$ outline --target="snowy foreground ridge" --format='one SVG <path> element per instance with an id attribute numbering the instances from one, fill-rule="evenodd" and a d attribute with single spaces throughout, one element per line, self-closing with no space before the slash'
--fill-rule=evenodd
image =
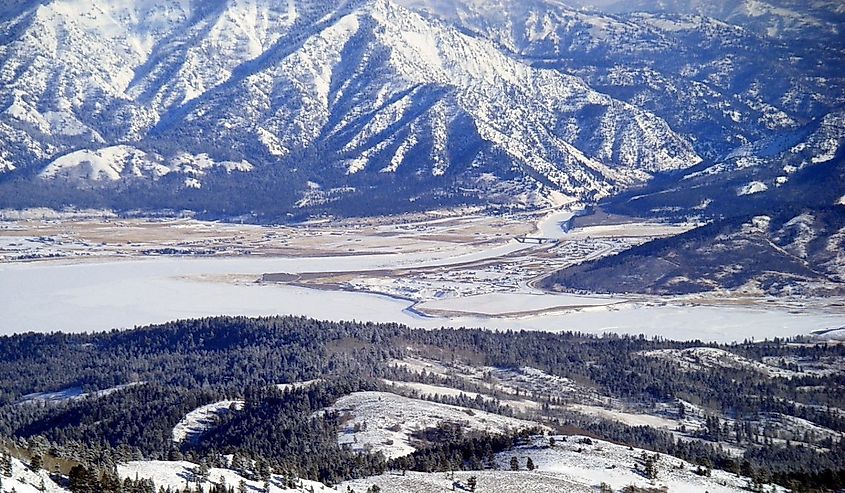
<path id="1" fill-rule="evenodd" d="M 550 446 L 550 438 L 537 436 L 531 443 L 497 455 L 497 471 L 456 472 L 453 479 L 442 473 L 390 473 L 380 476 L 347 482 L 341 485 L 341 492 L 349 485 L 357 492 L 362 492 L 372 485 L 378 485 L 384 493 L 432 493 L 451 490 L 453 485 L 464 486 L 471 475 L 478 479 L 478 492 L 516 493 L 532 492 L 595 492 L 603 482 L 616 492 L 629 485 L 645 488 L 667 488 L 668 493 L 731 493 L 747 491 L 751 480 L 714 469 L 709 476 L 696 474 L 696 466 L 673 457 L 580 436 L 555 436 L 554 446 Z M 646 479 L 643 472 L 644 457 L 656 458 L 656 479 Z M 510 471 L 512 457 L 517 457 L 520 471 Z M 533 471 L 526 470 L 526 463 L 530 457 L 535 467 Z M 786 492 L 783 488 L 769 485 L 767 491 Z"/>
<path id="2" fill-rule="evenodd" d="M 179 490 L 187 485 L 196 486 L 194 471 L 198 464 L 185 461 L 134 461 L 117 467 L 119 475 L 124 478 L 144 478 L 153 480 L 157 487 L 163 486 Z M 210 468 L 207 481 L 201 482 L 206 489 L 213 485 L 224 484 L 237 487 L 242 480 L 250 492 L 263 492 L 264 482 L 248 479 L 229 469 Z M 297 487 L 290 489 L 285 487 L 284 477 L 279 475 L 272 475 L 268 481 L 270 489 L 267 493 L 288 492 L 309 492 L 334 491 L 320 482 L 304 480 L 297 480 Z"/>
<path id="3" fill-rule="evenodd" d="M 385 493 L 437 493 L 465 486 L 472 475 L 477 478 L 479 492 L 511 493 L 594 492 L 603 483 L 618 491 L 630 485 L 646 488 L 667 488 L 668 493 L 736 493 L 747 491 L 751 480 L 714 469 L 709 477 L 697 474 L 695 466 L 673 457 L 577 436 L 555 436 L 554 446 L 550 446 L 550 437 L 537 436 L 528 444 L 496 456 L 497 470 L 456 472 L 452 475 L 441 472 L 426 473 L 393 471 L 380 476 L 344 482 L 333 487 L 315 481 L 295 480 L 296 488 L 285 488 L 284 476 L 273 475 L 268 482 L 270 493 L 292 492 L 315 493 L 333 491 L 363 493 L 375 484 Z M 185 461 L 134 461 L 118 466 L 118 474 L 124 478 L 152 479 L 157 486 L 182 489 L 187 485 L 196 486 L 196 464 Z M 3 492 L 14 490 L 19 493 L 41 493 L 42 480 L 45 493 L 70 493 L 54 482 L 44 470 L 35 473 L 17 459 L 12 459 L 12 477 L 2 477 Z M 242 480 L 250 492 L 263 491 L 264 483 L 248 479 L 229 469 L 210 468 L 207 480 L 199 482 L 206 490 L 214 485 L 237 486 Z M 656 458 L 656 478 L 650 481 L 642 473 L 645 457 Z M 510 471 L 512 457 L 517 458 L 521 470 Z M 769 485 L 765 491 L 784 493 L 785 489 Z M 533 471 L 525 470 L 529 457 L 535 466 Z"/>

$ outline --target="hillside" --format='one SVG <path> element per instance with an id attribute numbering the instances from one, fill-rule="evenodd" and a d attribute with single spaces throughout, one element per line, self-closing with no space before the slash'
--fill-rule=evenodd
<path id="1" fill-rule="evenodd" d="M 575 333 L 503 332 L 463 329 L 414 330 L 397 324 L 331 323 L 293 317 L 237 318 L 220 317 L 96 334 L 26 334 L 2 338 L 0 346 L 0 447 L 35 467 L 7 474 L 0 459 L 3 485 L 39 482 L 40 466 L 69 475 L 73 493 L 117 492 L 112 482 L 119 474 L 144 493 L 151 492 L 151 483 L 172 488 L 199 481 L 210 489 L 223 475 L 231 488 L 242 478 L 253 487 L 271 479 L 271 488 L 346 484 L 364 490 L 375 484 L 390 492 L 439 487 L 477 475 L 478 484 L 517 488 L 522 482 L 542 492 L 561 484 L 574 489 L 596 488 L 605 480 L 616 492 L 627 485 L 735 491 L 752 482 L 822 489 L 841 488 L 845 429 L 841 383 L 844 346 L 811 338 L 710 346 L 639 337 L 589 336 Z M 22 396 L 84 386 L 90 397 L 46 400 L 41 405 L 20 405 Z M 147 383 L 105 392 L 131 377 Z M 236 401 L 210 419 L 209 409 L 222 409 L 222 400 Z M 319 374 L 319 382 L 279 386 L 278 382 L 307 382 Z M 521 474 L 506 472 L 514 456 Z M 189 431 L 189 440 L 174 442 L 174 428 L 179 438 Z M 537 469 L 525 471 L 530 456 Z"/>
<path id="2" fill-rule="evenodd" d="M 715 471 L 710 475 L 698 474 L 694 465 L 660 454 L 655 455 L 645 450 L 630 448 L 582 436 L 559 436 L 538 436 L 510 451 L 497 454 L 496 459 L 498 471 L 484 471 L 477 473 L 459 473 L 451 477 L 433 473 L 410 473 L 406 475 L 388 474 L 342 484 L 358 491 L 376 485 L 386 493 L 434 492 L 448 490 L 453 484 L 465 489 L 470 476 L 477 477 L 478 491 L 495 491 L 505 493 L 563 491 L 577 493 L 598 491 L 602 486 L 608 491 L 620 491 L 630 486 L 657 491 L 692 493 L 707 491 L 714 493 L 736 493 L 746 491 L 754 484 L 750 478 Z M 657 456 L 654 478 L 650 478 L 645 472 L 645 463 Z M 511 461 L 515 456 L 520 470 L 511 472 Z M 526 464 L 530 458 L 534 469 L 526 471 Z M 786 489 L 769 486 L 773 492 L 782 492 Z"/>
<path id="3" fill-rule="evenodd" d="M 630 292 L 656 294 L 682 294 L 709 291 L 729 290 L 753 294 L 784 295 L 832 295 L 845 293 L 845 265 L 842 253 L 845 249 L 845 211 L 841 205 L 823 209 L 807 210 L 800 213 L 781 213 L 777 216 L 740 216 L 715 222 L 680 235 L 649 242 L 612 256 L 566 268 L 549 276 L 542 281 L 544 286 L 554 290 L 584 290 L 596 292 Z"/>
<path id="4" fill-rule="evenodd" d="M 668 221 L 696 219 L 710 224 L 684 234 L 647 243 L 611 257 L 570 267 L 546 278 L 541 284 L 550 289 L 671 294 L 726 290 L 752 294 L 787 295 L 837 295 L 843 293 L 843 235 L 845 231 L 845 155 L 842 150 L 845 136 L 841 112 L 824 118 L 781 138 L 770 138 L 743 146 L 716 162 L 707 162 L 681 172 L 662 175 L 649 184 L 620 194 L 601 202 L 599 212 L 626 216 L 658 218 Z"/>

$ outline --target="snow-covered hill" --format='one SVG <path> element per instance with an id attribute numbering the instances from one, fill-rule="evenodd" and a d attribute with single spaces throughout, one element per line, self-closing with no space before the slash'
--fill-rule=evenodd
<path id="1" fill-rule="evenodd" d="M 673 457 L 580 436 L 556 436 L 554 445 L 550 446 L 549 437 L 535 437 L 531 443 L 496 455 L 497 471 L 455 472 L 454 477 L 440 473 L 392 473 L 341 484 L 341 490 L 349 486 L 355 491 L 363 491 L 375 484 L 385 493 L 435 492 L 451 490 L 453 486 L 465 490 L 470 475 L 477 477 L 478 491 L 517 492 L 545 492 L 552 491 L 585 492 L 598 491 L 603 484 L 610 488 L 606 491 L 620 491 L 629 486 L 660 491 L 695 493 L 707 491 L 714 493 L 736 493 L 746 491 L 753 484 L 750 479 L 715 469 L 709 474 L 698 474 L 695 465 Z M 645 462 L 655 459 L 655 477 L 650 480 L 645 472 Z M 785 492 L 783 488 L 768 484 L 766 491 Z M 511 460 L 516 457 L 520 471 L 511 471 Z M 535 466 L 533 471 L 525 470 L 529 457 Z"/>
<path id="2" fill-rule="evenodd" d="M 357 451 L 381 452 L 390 459 L 410 454 L 417 450 L 415 442 L 424 443 L 424 439 L 419 435 L 427 430 L 446 424 L 460 426 L 463 430 L 498 434 L 530 428 L 539 427 L 537 423 L 472 409 L 409 398 L 386 392 L 356 392 L 341 398 L 329 409 L 348 417 L 338 437 L 338 443 Z"/>
<path id="3" fill-rule="evenodd" d="M 766 294 L 778 296 L 818 295 L 831 296 L 843 293 L 845 273 L 845 217 L 842 206 L 825 206 L 814 210 L 806 209 L 800 213 L 789 211 L 796 205 L 765 201 L 770 191 L 762 190 L 746 194 L 729 187 L 729 194 L 753 200 L 752 206 L 777 210 L 782 207 L 777 215 L 745 215 L 738 200 L 731 211 L 729 202 L 722 201 L 720 209 L 741 215 L 733 218 L 714 222 L 675 237 L 643 244 L 616 255 L 566 268 L 544 279 L 545 285 L 553 289 L 581 289 L 603 292 L 640 292 L 656 294 L 675 294 L 714 291 L 728 291 L 756 295 Z M 815 187 L 828 189 L 823 191 L 812 189 L 812 196 L 798 198 L 802 201 L 834 201 L 829 197 L 833 189 L 845 186 L 845 182 L 831 184 L 821 180 Z"/>

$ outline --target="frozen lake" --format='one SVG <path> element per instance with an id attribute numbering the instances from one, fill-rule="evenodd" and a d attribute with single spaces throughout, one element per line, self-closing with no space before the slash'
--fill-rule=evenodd
<path id="1" fill-rule="evenodd" d="M 383 255 L 313 258 L 154 258 L 101 263 L 62 264 L 49 262 L 0 264 L 0 297 L 3 301 L 0 334 L 34 331 L 96 331 L 169 321 L 174 319 L 218 315 L 259 315 L 292 314 L 332 320 L 363 320 L 379 322 L 398 322 L 425 329 L 446 326 L 482 327 L 491 329 L 574 330 L 591 333 L 609 332 L 654 335 L 683 340 L 727 341 L 793 335 L 845 324 L 845 315 L 819 312 L 793 313 L 783 308 L 726 307 L 624 303 L 618 305 L 585 307 L 577 311 L 547 313 L 519 318 L 489 318 L 480 316 L 424 317 L 409 309 L 411 302 L 367 293 L 321 290 L 281 285 L 264 285 L 220 281 L 220 277 L 242 275 L 255 276 L 267 272 L 318 272 L 359 270 L 447 262 L 446 257 L 426 255 Z M 499 294 L 494 304 L 506 307 L 510 302 L 516 311 L 526 303 L 525 293 L 515 293 L 512 298 Z M 531 307 L 546 304 L 544 300 L 531 297 Z M 475 260 L 481 253 L 461 252 Z M 502 250 L 515 248 L 508 243 Z"/>
<path id="2" fill-rule="evenodd" d="M 417 309 L 427 312 L 431 311 L 457 313 L 469 313 L 487 315 L 491 316 L 543 311 L 558 309 L 605 306 L 627 301 L 619 297 L 604 296 L 604 297 L 561 294 L 521 293 L 488 293 L 488 294 L 440 299 L 424 302 L 416 305 Z"/>

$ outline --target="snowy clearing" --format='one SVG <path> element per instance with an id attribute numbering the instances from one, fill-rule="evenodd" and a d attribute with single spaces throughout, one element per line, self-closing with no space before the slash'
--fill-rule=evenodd
<path id="1" fill-rule="evenodd" d="M 57 391 L 51 392 L 40 392 L 28 394 L 21 397 L 19 404 L 43 404 L 56 403 L 73 400 L 77 400 L 91 397 L 92 398 L 103 397 L 122 390 L 138 385 L 142 385 L 146 382 L 136 382 L 128 384 L 121 385 L 89 393 L 84 392 L 82 387 L 72 387 Z"/>
<path id="2" fill-rule="evenodd" d="M 682 424 L 677 421 L 658 416 L 643 414 L 626 412 L 589 405 L 574 404 L 566 407 L 569 409 L 586 415 L 599 417 L 604 419 L 619 422 L 631 426 L 646 426 L 668 430 L 673 430 Z"/>
<path id="3" fill-rule="evenodd" d="M 348 413 L 349 417 L 338 436 L 338 443 L 358 451 L 382 452 L 387 458 L 395 458 L 413 453 L 416 449 L 412 443 L 414 434 L 444 423 L 460 424 L 464 429 L 496 434 L 521 429 L 540 426 L 536 423 L 477 410 L 405 397 L 385 392 L 357 392 L 343 397 L 328 409 L 344 414 Z"/>
<path id="4" fill-rule="evenodd" d="M 574 436 L 566 437 L 558 436 L 555 448 L 548 447 L 548 438 L 537 437 L 532 444 L 499 454 L 497 459 L 500 470 L 509 467 L 510 457 L 517 456 L 524 469 L 525 458 L 531 457 L 538 471 L 558 474 L 576 483 L 595 486 L 605 482 L 615 489 L 620 489 L 628 485 L 643 487 L 667 487 L 671 493 L 699 493 L 705 491 L 712 493 L 724 493 L 746 491 L 748 480 L 723 471 L 713 470 L 711 478 L 694 474 L 695 465 L 664 454 L 658 454 L 657 469 L 657 479 L 647 480 L 642 473 L 635 468 L 636 463 L 642 469 L 642 458 L 644 454 L 655 455 L 655 453 L 603 441 Z"/>
<path id="5" fill-rule="evenodd" d="M 803 375 L 802 373 L 769 365 L 743 357 L 721 349 L 705 347 L 698 348 L 678 349 L 665 349 L 643 352 L 642 355 L 662 359 L 673 362 L 686 371 L 700 371 L 712 368 L 724 368 L 743 369 L 753 371 L 770 378 L 791 378 Z"/>
<path id="6" fill-rule="evenodd" d="M 469 491 L 467 484 L 470 477 L 475 477 L 477 481 L 477 492 L 512 493 L 547 493 L 551 492 L 580 493 L 592 493 L 596 491 L 593 487 L 573 482 L 556 475 L 534 472 L 523 472 L 515 473 L 507 471 L 474 471 L 470 472 L 455 472 L 453 477 L 447 477 L 446 473 L 438 472 L 433 473 L 407 472 L 404 476 L 397 473 L 390 473 L 378 476 L 341 483 L 338 491 L 347 492 L 350 487 L 354 493 L 364 493 L 372 486 L 378 486 L 382 493 L 441 493 L 452 490 L 454 484 L 456 491 Z"/>
<path id="7" fill-rule="evenodd" d="M 14 491 L 18 493 L 70 493 L 69 490 L 63 488 L 54 482 L 45 470 L 41 470 L 36 473 L 16 458 L 12 458 L 12 473 L 11 477 L 4 476 L 0 472 L 0 478 L 2 478 L 2 491 Z M 43 480 L 44 490 L 40 489 Z"/>
<path id="8" fill-rule="evenodd" d="M 471 399 L 475 399 L 480 396 L 486 400 L 492 400 L 492 397 L 469 391 L 465 391 L 449 387 L 440 386 L 414 382 L 409 382 L 388 380 L 384 379 L 383 382 L 400 390 L 406 390 L 418 393 L 422 398 L 433 398 L 439 396 L 446 396 L 457 397 L 463 395 Z"/>
<path id="9" fill-rule="evenodd" d="M 289 390 L 294 390 L 306 388 L 310 387 L 322 381 L 322 379 L 314 379 L 306 381 L 276 384 L 275 387 L 280 390 L 284 391 Z"/>
<path id="10" fill-rule="evenodd" d="M 157 487 L 169 487 L 177 490 L 188 486 L 195 487 L 197 479 L 193 471 L 197 468 L 197 464 L 185 461 L 133 461 L 118 465 L 118 475 L 123 478 L 134 478 L 152 479 Z M 251 492 L 263 491 L 263 482 L 250 480 L 229 469 L 209 468 L 208 480 L 202 483 L 205 491 L 213 484 L 221 484 L 221 477 L 227 485 L 237 487 L 240 481 L 244 482 Z M 283 487 L 283 476 L 273 475 L 269 481 L 270 486 L 269 493 L 286 492 L 292 491 L 299 492 L 324 491 L 333 491 L 322 483 L 300 479 L 302 486 L 291 490 Z"/>
<path id="11" fill-rule="evenodd" d="M 178 443 L 195 439 L 203 433 L 216 425 L 222 416 L 229 412 L 243 409 L 244 401 L 240 400 L 225 400 L 205 405 L 191 411 L 180 420 L 173 429 L 172 434 L 173 442 Z"/>

